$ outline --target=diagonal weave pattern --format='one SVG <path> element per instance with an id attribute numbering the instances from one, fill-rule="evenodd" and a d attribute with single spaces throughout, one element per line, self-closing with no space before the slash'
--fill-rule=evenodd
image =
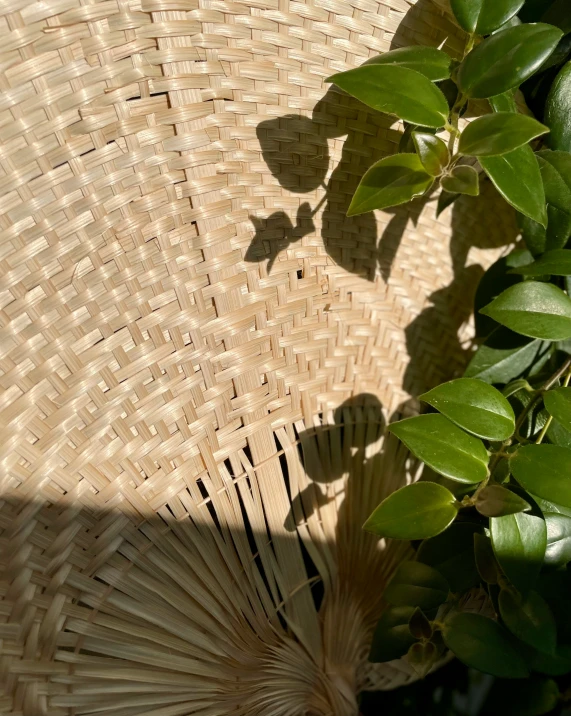
<path id="1" fill-rule="evenodd" d="M 359 528 L 373 506 L 415 472 L 403 450 L 382 435 L 386 416 L 417 409 L 411 397 L 459 371 L 465 359 L 466 324 L 474 284 L 499 247 L 515 237 L 513 220 L 489 188 L 479 200 L 459 201 L 436 220 L 434 197 L 397 211 L 347 220 L 344 212 L 357 181 L 373 159 L 396 150 L 398 126 L 326 86 L 326 77 L 397 45 L 443 42 L 453 55 L 462 47 L 456 28 L 429 0 L 305 0 L 131 0 L 1 0 L 0 5 L 0 247 L 1 482 L 0 487 L 0 712 L 15 716 L 148 715 L 353 716 L 360 689 L 393 687 L 411 677 L 406 663 L 367 667 L 366 654 L 383 584 L 404 554 L 403 548 L 379 544 Z"/>

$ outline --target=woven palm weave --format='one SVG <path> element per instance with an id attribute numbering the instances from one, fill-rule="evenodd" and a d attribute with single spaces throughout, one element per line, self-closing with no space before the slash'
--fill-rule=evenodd
<path id="1" fill-rule="evenodd" d="M 427 0 L 94 0 L 0 0 L 0 275 L 1 466 L 0 499 L 0 712 L 14 716 L 185 716 L 356 716 L 359 691 L 395 687 L 414 677 L 406 661 L 369 665 L 366 658 L 384 584 L 409 548 L 379 541 L 360 528 L 380 499 L 418 474 L 401 446 L 383 435 L 387 419 L 416 411 L 419 392 L 459 373 L 466 360 L 471 332 L 467 323 L 475 284 L 486 266 L 515 236 L 514 220 L 488 186 L 481 198 L 460 200 L 436 219 L 436 195 L 386 213 L 347 219 L 344 212 L 359 178 L 372 161 L 397 150 L 401 126 L 330 88 L 326 78 L 393 47 L 422 43 L 459 53 L 464 40 L 444 12 Z"/>

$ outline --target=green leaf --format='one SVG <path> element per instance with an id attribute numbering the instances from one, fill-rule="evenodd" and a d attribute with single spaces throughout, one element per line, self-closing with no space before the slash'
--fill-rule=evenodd
<path id="1" fill-rule="evenodd" d="M 571 33 L 571 14 L 568 0 L 554 0 L 541 18 L 545 22 L 551 24 L 560 28 L 565 33 Z"/>
<path id="2" fill-rule="evenodd" d="M 451 73 L 451 58 L 446 52 L 432 47 L 420 46 L 413 46 L 400 48 L 383 53 L 366 61 L 363 66 L 374 65 L 387 65 L 404 67 L 420 73 L 432 81 L 440 81 L 449 78 Z"/>
<path id="3" fill-rule="evenodd" d="M 439 138 L 429 133 L 413 132 L 412 137 L 420 160 L 426 172 L 432 176 L 439 176 L 448 164 L 449 160 L 449 153 L 446 144 Z"/>
<path id="4" fill-rule="evenodd" d="M 448 648 L 465 664 L 480 671 L 502 678 L 526 678 L 529 674 L 525 661 L 516 648 L 508 632 L 496 622 L 479 614 L 467 613 L 456 613 L 450 619 L 446 620 L 443 631 L 444 640 Z"/>
<path id="5" fill-rule="evenodd" d="M 547 430 L 547 436 L 550 443 L 564 447 L 571 450 L 571 433 L 562 426 L 558 421 L 553 419 Z"/>
<path id="6" fill-rule="evenodd" d="M 523 593 L 527 592 L 535 583 L 543 562 L 546 546 L 546 526 L 544 520 L 536 515 L 521 512 L 515 514 L 491 518 L 490 523 L 491 537 L 495 555 L 502 569 L 513 585 Z"/>
<path id="7" fill-rule="evenodd" d="M 453 193 L 443 190 L 439 195 L 437 205 L 436 215 L 437 217 L 449 206 L 455 202 L 460 195 L 460 193 Z"/>
<path id="8" fill-rule="evenodd" d="M 516 113 L 518 112 L 517 105 L 514 98 L 514 93 L 512 89 L 506 92 L 489 98 L 489 102 L 493 111 L 496 112 L 509 112 Z"/>
<path id="9" fill-rule="evenodd" d="M 420 400 L 429 404 L 466 431 L 485 439 L 497 441 L 504 441 L 513 434 L 515 423 L 515 418 L 512 407 L 503 395 L 495 388 L 480 380 L 469 378 L 460 378 L 440 385 L 428 392 L 420 396 Z"/>
<path id="10" fill-rule="evenodd" d="M 554 616 L 557 626 L 558 639 L 560 643 L 571 643 L 571 613 L 569 609 L 569 594 L 571 594 L 571 572 L 566 569 L 560 569 L 558 570 L 550 570 L 541 574 L 536 589 L 549 605 Z"/>
<path id="11" fill-rule="evenodd" d="M 561 425 L 569 431 L 571 431 L 571 387 L 562 387 L 547 391 L 544 395 L 544 404 L 550 415 L 554 417 Z"/>
<path id="12" fill-rule="evenodd" d="M 563 514 L 553 513 L 544 513 L 547 529 L 547 544 L 544 562 L 551 566 L 563 566 L 571 561 L 571 517 Z"/>
<path id="13" fill-rule="evenodd" d="M 439 655 L 434 644 L 430 642 L 417 642 L 410 647 L 407 656 L 407 660 L 413 669 L 420 678 L 424 678 L 429 672 L 435 664 L 438 659 Z"/>
<path id="14" fill-rule="evenodd" d="M 524 374 L 541 356 L 545 354 L 549 344 L 539 340 L 531 340 L 507 329 L 502 326 L 492 333 L 483 345 L 476 351 L 465 372 L 465 377 L 477 378 L 490 383 L 506 383 Z"/>
<path id="15" fill-rule="evenodd" d="M 499 323 L 525 336 L 549 340 L 561 340 L 571 337 L 571 300 L 562 290 L 551 284 L 532 281 L 524 281 L 509 288 L 487 306 L 480 310 L 484 315 L 488 315 Z"/>
<path id="16" fill-rule="evenodd" d="M 412 635 L 417 639 L 431 639 L 433 632 L 431 623 L 421 609 L 417 607 L 414 612 L 409 621 L 409 628 Z"/>
<path id="17" fill-rule="evenodd" d="M 476 502 L 476 509 L 483 515 L 487 517 L 499 517 L 514 514 L 532 509 L 530 504 L 518 495 L 507 488 L 497 485 L 489 485 L 479 493 Z"/>
<path id="18" fill-rule="evenodd" d="M 535 23 L 510 27 L 485 39 L 470 52 L 461 64 L 458 71 L 458 84 L 464 95 L 474 98 L 487 98 L 501 94 L 520 85 L 538 69 L 554 50 L 563 34 L 558 28 L 543 23 Z"/>
<path id="19" fill-rule="evenodd" d="M 545 117 L 551 129 L 550 144 L 553 149 L 571 152 L 571 60 L 560 71 L 552 85 L 546 102 Z"/>
<path id="20" fill-rule="evenodd" d="M 551 655 L 540 652 L 536 653 L 531 664 L 533 670 L 552 676 L 561 676 L 571 672 L 571 645 L 558 645 L 555 655 Z"/>
<path id="21" fill-rule="evenodd" d="M 363 177 L 354 195 L 346 215 L 351 216 L 408 202 L 414 197 L 422 194 L 431 186 L 433 179 L 425 170 L 417 155 L 404 153 L 390 156 L 380 160 L 371 166 Z"/>
<path id="22" fill-rule="evenodd" d="M 497 584 L 500 572 L 490 539 L 486 536 L 482 534 L 474 534 L 474 557 L 479 576 L 482 580 L 488 584 Z"/>
<path id="23" fill-rule="evenodd" d="M 447 528 L 453 521 L 458 513 L 455 504 L 455 498 L 449 490 L 442 486 L 431 482 L 418 482 L 404 487 L 389 495 L 375 510 L 364 525 L 364 529 L 381 537 L 408 540 L 429 538 L 438 534 Z"/>
<path id="24" fill-rule="evenodd" d="M 437 607 L 447 599 L 449 591 L 449 586 L 446 580 L 438 571 L 427 565 L 419 562 L 407 561 L 400 564 L 384 592 L 384 599 L 393 606 L 411 606 L 418 607 L 424 610 L 430 610 Z"/>
<path id="25" fill-rule="evenodd" d="M 442 127 L 446 123 L 449 112 L 448 104 L 440 89 L 421 73 L 407 67 L 391 64 L 369 64 L 344 72 L 333 75 L 326 81 L 333 82 L 342 89 L 368 106 L 379 111 L 394 115 L 410 123 L 430 127 Z"/>
<path id="26" fill-rule="evenodd" d="M 450 172 L 442 177 L 440 183 L 443 190 L 450 193 L 464 194 L 476 197 L 479 193 L 479 177 L 478 173 L 474 167 L 466 165 L 457 165 Z"/>
<path id="27" fill-rule="evenodd" d="M 487 477 L 488 454 L 481 440 L 466 433 L 445 417 L 437 414 L 428 414 L 402 420 L 389 425 L 389 430 L 399 438 L 413 454 L 424 462 L 436 472 L 451 479 L 466 483 L 478 483 Z"/>
<path id="28" fill-rule="evenodd" d="M 532 591 L 524 598 L 516 590 L 502 588 L 499 597 L 499 606 L 502 619 L 509 630 L 525 643 L 543 652 L 554 654 L 556 646 L 557 637 L 555 620 L 547 603 L 537 592 Z"/>
<path id="29" fill-rule="evenodd" d="M 515 16 L 524 3 L 524 0 L 451 0 L 451 7 L 460 27 L 470 34 L 488 35 Z"/>
<path id="30" fill-rule="evenodd" d="M 391 607 L 384 611 L 376 627 L 373 637 L 369 658 L 370 662 L 384 662 L 399 658 L 405 655 L 412 644 L 415 643 L 415 639 L 411 633 L 409 627 L 410 620 L 415 611 L 415 607 Z"/>
<path id="31" fill-rule="evenodd" d="M 541 174 L 537 159 L 531 147 L 525 145 L 505 155 L 480 158 L 480 164 L 496 188 L 508 203 L 523 214 L 543 226 L 547 225 L 547 217 L 545 197 Z"/>
<path id="32" fill-rule="evenodd" d="M 559 690 L 555 681 L 542 677 L 534 676 L 524 682 L 518 684 L 516 689 L 512 682 L 496 680 L 492 685 L 482 711 L 482 716 L 528 716 L 541 716 L 551 712 L 557 705 L 559 701 Z"/>
<path id="33" fill-rule="evenodd" d="M 448 529 L 437 536 L 423 541 L 420 546 L 417 553 L 417 560 L 434 568 L 444 576 L 448 582 L 452 592 L 463 592 L 478 584 L 479 580 L 474 557 L 473 536 L 484 531 L 482 525 L 473 523 L 456 521 Z"/>
<path id="34" fill-rule="evenodd" d="M 530 276 L 556 275 L 559 276 L 566 276 L 571 275 L 571 250 L 567 249 L 556 249 L 545 253 L 532 263 L 511 269 L 509 273 Z"/>
<path id="35" fill-rule="evenodd" d="M 466 155 L 479 156 L 489 156 L 506 154 L 526 144 L 533 139 L 549 131 L 549 128 L 529 116 L 507 112 L 498 112 L 480 117 L 468 124 L 461 135 L 458 148 L 459 153 Z"/>
<path id="36" fill-rule="evenodd" d="M 563 506 L 571 508 L 571 450 L 560 446 L 545 444 L 537 445 L 533 444 L 523 446 L 510 457 L 510 468 L 513 475 L 520 485 L 526 490 L 546 500 L 550 500 Z"/>

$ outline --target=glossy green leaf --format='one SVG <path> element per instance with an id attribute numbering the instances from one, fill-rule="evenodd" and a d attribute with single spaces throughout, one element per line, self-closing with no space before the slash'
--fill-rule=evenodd
<path id="1" fill-rule="evenodd" d="M 560 71 L 551 87 L 546 103 L 545 114 L 546 120 L 551 128 L 550 145 L 553 149 L 571 152 L 571 60 Z"/>
<path id="2" fill-rule="evenodd" d="M 490 532 L 495 555 L 503 571 L 514 586 L 524 594 L 534 586 L 543 562 L 546 546 L 546 526 L 544 520 L 536 515 L 522 512 L 490 519 Z"/>
<path id="3" fill-rule="evenodd" d="M 474 534 L 474 557 L 479 576 L 485 582 L 493 585 L 497 584 L 501 573 L 493 551 L 491 540 L 485 534 Z"/>
<path id="4" fill-rule="evenodd" d="M 571 561 L 571 517 L 563 514 L 553 513 L 544 513 L 547 529 L 547 545 L 545 555 L 545 563 L 551 566 L 563 566 Z"/>
<path id="5" fill-rule="evenodd" d="M 482 381 L 471 378 L 460 378 L 440 385 L 428 392 L 420 396 L 421 400 L 429 404 L 466 431 L 485 439 L 497 441 L 503 441 L 512 435 L 515 427 L 515 418 L 512 407 L 506 399 L 497 389 Z"/>
<path id="6" fill-rule="evenodd" d="M 410 620 L 415 611 L 414 607 L 392 607 L 385 610 L 377 624 L 373 637 L 369 658 L 370 662 L 384 662 L 400 658 L 406 654 L 411 645 L 415 643 L 415 639 L 411 633 L 409 627 Z"/>
<path id="7" fill-rule="evenodd" d="M 418 562 L 409 561 L 401 563 L 384 591 L 384 599 L 393 606 L 409 606 L 418 607 L 424 610 L 430 610 L 437 607 L 447 599 L 449 591 L 449 585 L 443 576 L 435 569 L 425 564 Z"/>
<path id="8" fill-rule="evenodd" d="M 548 605 L 542 597 L 535 591 L 530 591 L 525 598 L 515 590 L 510 588 L 503 588 L 500 593 L 498 602 L 502 619 L 508 629 L 523 642 L 543 652 L 554 654 L 556 646 L 557 637 L 555 620 Z"/>
<path id="9" fill-rule="evenodd" d="M 562 387 L 547 391 L 544 395 L 544 404 L 549 413 L 565 428 L 571 432 L 571 387 Z"/>
<path id="10" fill-rule="evenodd" d="M 443 190 L 439 195 L 437 204 L 436 215 L 437 217 L 447 208 L 453 204 L 460 195 L 460 193 L 453 193 Z"/>
<path id="11" fill-rule="evenodd" d="M 516 689 L 511 681 L 496 680 L 490 690 L 480 716 L 541 716 L 551 712 L 557 705 L 559 701 L 559 690 L 555 681 L 535 675 L 531 678 L 518 684 Z"/>
<path id="12" fill-rule="evenodd" d="M 432 637 L 433 633 L 432 627 L 430 622 L 422 610 L 418 606 L 409 620 L 409 628 L 412 635 L 418 639 L 429 639 Z"/>
<path id="13" fill-rule="evenodd" d="M 500 517 L 506 515 L 516 514 L 523 511 L 527 511 L 532 508 L 528 502 L 512 491 L 500 485 L 489 485 L 479 493 L 476 502 L 476 509 L 483 515 L 487 517 Z"/>
<path id="14" fill-rule="evenodd" d="M 489 102 L 493 111 L 496 112 L 508 112 L 517 113 L 518 111 L 517 105 L 515 101 L 513 89 L 506 92 L 489 98 Z"/>
<path id="15" fill-rule="evenodd" d="M 487 306 L 480 310 L 484 315 L 488 315 L 499 323 L 506 326 L 510 329 L 529 337 L 550 340 L 561 340 L 571 337 L 571 300 L 562 290 L 551 284 L 532 281 L 524 281 L 509 288 Z"/>
<path id="16" fill-rule="evenodd" d="M 558 640 L 560 644 L 571 644 L 571 612 L 569 609 L 569 594 L 571 594 L 571 571 L 564 569 L 548 570 L 541 574 L 536 589 L 549 605 L 557 623 Z"/>
<path id="17" fill-rule="evenodd" d="M 524 489 L 546 500 L 550 500 L 563 506 L 571 508 L 571 450 L 555 445 L 544 444 L 538 445 L 533 444 L 523 446 L 510 457 L 510 468 L 514 477 Z"/>
<path id="18" fill-rule="evenodd" d="M 474 167 L 467 165 L 456 165 L 450 172 L 443 176 L 440 182 L 442 189 L 447 192 L 475 196 L 479 195 L 479 177 L 478 173 Z"/>
<path id="19" fill-rule="evenodd" d="M 439 138 L 430 133 L 414 132 L 412 135 L 416 150 L 423 166 L 427 173 L 433 176 L 438 176 L 448 164 L 449 160 L 449 153 L 446 144 Z"/>
<path id="20" fill-rule="evenodd" d="M 547 432 L 547 436 L 550 443 L 552 444 L 561 446 L 571 450 L 571 433 L 562 426 L 555 418 L 548 427 Z"/>
<path id="21" fill-rule="evenodd" d="M 486 98 L 499 95 L 518 86 L 535 72 L 554 50 L 563 34 L 558 28 L 543 23 L 536 23 L 510 27 L 485 39 L 468 54 L 460 66 L 458 72 L 458 85 L 466 96 L 474 98 Z"/>
<path id="22" fill-rule="evenodd" d="M 536 137 L 549 132 L 550 129 L 530 116 L 508 112 L 498 112 L 480 117 L 468 124 L 461 135 L 458 148 L 459 153 L 474 156 L 489 156 L 506 154 L 526 144 Z"/>
<path id="23" fill-rule="evenodd" d="M 565 33 L 571 33 L 571 12 L 569 2 L 569 0 L 553 0 L 541 19 L 545 22 L 558 27 Z"/>
<path id="24" fill-rule="evenodd" d="M 436 472 L 451 479 L 467 483 L 477 483 L 486 478 L 487 470 L 488 454 L 481 440 L 466 433 L 445 417 L 437 414 L 429 414 L 406 419 L 389 425 L 389 430 L 405 444 L 413 454 L 424 462 Z"/>
<path id="25" fill-rule="evenodd" d="M 558 275 L 556 276 L 571 276 L 571 250 L 567 249 L 556 249 L 545 253 L 533 262 L 527 265 L 515 268 L 510 270 L 511 273 L 529 276 Z"/>
<path id="26" fill-rule="evenodd" d="M 537 339 L 533 340 L 523 336 L 501 326 L 488 337 L 485 344 L 479 347 L 470 362 L 465 372 L 465 377 L 472 377 L 491 383 L 506 383 L 522 375 L 547 352 L 549 344 Z"/>
<path id="27" fill-rule="evenodd" d="M 551 655 L 540 652 L 535 653 L 531 665 L 533 670 L 545 674 L 552 676 L 560 676 L 571 672 L 571 645 L 559 645 L 556 650 L 555 655 Z"/>
<path id="28" fill-rule="evenodd" d="M 364 525 L 364 529 L 381 537 L 408 540 L 423 539 L 435 536 L 447 528 L 453 521 L 457 514 L 454 495 L 443 486 L 430 482 L 417 482 L 399 489 L 387 497 L 375 510 Z"/>
<path id="29" fill-rule="evenodd" d="M 500 156 L 480 157 L 480 164 L 496 188 L 508 203 L 523 214 L 543 226 L 547 225 L 547 214 L 545 196 L 541 174 L 537 159 L 530 146 L 526 145 Z"/>
<path id="30" fill-rule="evenodd" d="M 369 64 L 344 72 L 333 75 L 328 80 L 373 109 L 393 115 L 413 124 L 430 127 L 442 127 L 446 123 L 449 112 L 448 104 L 440 89 L 421 73 L 407 67 L 393 64 Z"/>
<path id="31" fill-rule="evenodd" d="M 514 644 L 509 632 L 496 622 L 479 614 L 467 613 L 457 613 L 446 621 L 443 630 L 444 640 L 448 648 L 465 664 L 480 671 L 502 678 L 526 678 L 529 673 L 525 661 Z"/>
<path id="32" fill-rule="evenodd" d="M 524 3 L 524 0 L 451 0 L 451 7 L 460 27 L 470 34 L 488 35 L 515 16 Z"/>
<path id="33" fill-rule="evenodd" d="M 373 65 L 387 65 L 404 67 L 420 73 L 432 81 L 441 81 L 450 77 L 452 60 L 446 52 L 432 47 L 422 46 L 411 46 L 392 50 L 365 61 L 364 66 Z"/>
<path id="34" fill-rule="evenodd" d="M 479 580 L 474 557 L 474 550 L 473 543 L 475 534 L 483 533 L 482 525 L 469 522 L 462 522 L 456 521 L 446 530 L 437 536 L 423 541 L 420 546 L 417 553 L 417 560 L 433 567 L 445 577 L 448 582 L 452 592 L 463 592 L 478 584 Z"/>
<path id="35" fill-rule="evenodd" d="M 431 185 L 434 179 L 425 170 L 417 155 L 404 153 L 390 156 L 380 160 L 371 166 L 363 177 L 354 195 L 346 215 L 351 216 L 408 202 L 414 197 L 423 194 Z"/>

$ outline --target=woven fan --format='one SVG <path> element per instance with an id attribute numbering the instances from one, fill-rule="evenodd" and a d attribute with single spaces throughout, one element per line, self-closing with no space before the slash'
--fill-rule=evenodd
<path id="1" fill-rule="evenodd" d="M 383 435 L 387 419 L 417 410 L 414 395 L 461 371 L 467 354 L 472 291 L 483 269 L 515 235 L 514 223 L 492 192 L 456 204 L 436 219 L 435 196 L 386 213 L 347 219 L 344 212 L 359 178 L 374 159 L 396 150 L 400 127 L 325 85 L 325 78 L 392 47 L 421 43 L 445 46 L 453 55 L 462 46 L 457 31 L 437 6 L 400 0 L 131 0 L 2 0 L 0 6 L 1 298 L 0 669 L 0 712 L 14 716 L 356 716 L 359 691 L 397 687 L 414 677 L 405 660 L 375 666 L 366 662 L 372 630 L 380 613 L 382 588 L 409 548 L 380 542 L 360 528 L 378 501 L 418 473 L 401 446 Z"/>

